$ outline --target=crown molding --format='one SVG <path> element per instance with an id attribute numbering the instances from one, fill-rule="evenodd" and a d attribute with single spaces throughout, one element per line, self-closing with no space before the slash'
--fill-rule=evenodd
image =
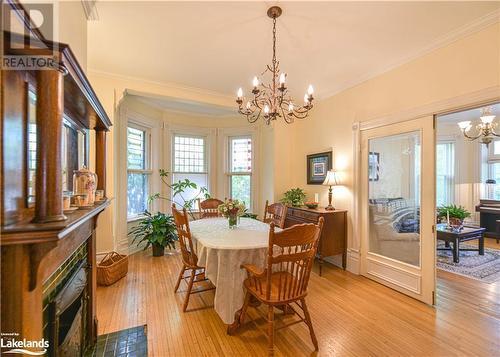
<path id="1" fill-rule="evenodd" d="M 423 48 L 379 70 L 370 72 L 354 80 L 345 82 L 337 89 L 332 92 L 320 95 L 318 100 L 324 100 L 336 95 L 348 89 L 352 88 L 369 80 L 377 77 L 410 62 L 426 55 L 438 49 L 446 46 L 461 39 L 478 32 L 490 26 L 500 22 L 500 9 L 498 9 L 462 26 L 436 39 Z"/>
<path id="2" fill-rule="evenodd" d="M 139 82 L 152 85 L 175 90 L 180 90 L 210 96 L 218 97 L 225 100 L 234 100 L 234 97 L 229 95 L 214 91 L 203 88 L 193 87 L 177 83 L 169 82 L 164 82 L 154 81 L 138 77 L 124 75 L 111 72 L 103 71 L 90 68 L 86 71 L 90 75 L 94 75 L 118 80 L 127 81 Z"/>

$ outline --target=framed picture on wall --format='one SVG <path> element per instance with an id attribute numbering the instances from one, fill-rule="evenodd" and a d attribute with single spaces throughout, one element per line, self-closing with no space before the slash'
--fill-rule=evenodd
<path id="1" fill-rule="evenodd" d="M 332 151 L 327 151 L 329 152 L 324 152 L 315 154 L 307 155 L 307 184 L 313 185 L 315 184 L 319 185 L 322 184 L 326 177 L 328 171 L 332 169 Z"/>
<path id="2" fill-rule="evenodd" d="M 380 158 L 380 154 L 376 152 L 371 152 L 370 151 L 368 160 L 369 177 L 369 181 L 378 181 L 379 179 L 379 172 Z"/>

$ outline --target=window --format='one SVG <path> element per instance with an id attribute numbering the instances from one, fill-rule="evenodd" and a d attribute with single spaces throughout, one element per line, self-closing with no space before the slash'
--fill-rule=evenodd
<path id="1" fill-rule="evenodd" d="M 187 179 L 197 184 L 197 189 L 187 189 L 182 195 L 182 197 L 178 196 L 174 198 L 174 202 L 178 205 L 182 206 L 185 201 L 191 200 L 197 198 L 203 198 L 200 194 L 200 188 L 204 187 L 208 189 L 208 174 L 207 151 L 207 142 L 206 137 L 192 135 L 174 134 L 173 143 L 173 170 L 172 181 L 173 183 Z M 197 209 L 197 202 L 195 202 L 195 209 Z"/>
<path id="2" fill-rule="evenodd" d="M 436 200 L 437 206 L 447 205 L 454 203 L 454 190 L 455 182 L 454 184 L 455 162 L 455 148 L 453 142 L 439 142 L 436 147 Z"/>
<path id="3" fill-rule="evenodd" d="M 491 199 L 500 200 L 500 140 L 496 140 L 489 145 L 488 152 L 487 163 L 488 171 L 488 175 L 487 180 L 494 180 L 496 184 L 487 184 L 486 187 L 487 194 L 487 198 Z"/>
<path id="4" fill-rule="evenodd" d="M 252 141 L 251 137 L 244 136 L 246 137 L 233 137 L 229 139 L 229 194 L 232 199 L 237 199 L 244 202 L 246 207 L 250 209 L 251 208 L 252 186 L 251 178 L 252 172 Z"/>
<path id="5" fill-rule="evenodd" d="M 129 124 L 127 128 L 127 214 L 128 218 L 133 218 L 143 213 L 148 208 L 148 197 L 150 193 L 150 178 L 152 172 L 150 168 L 150 134 L 148 129 L 138 126 Z"/>

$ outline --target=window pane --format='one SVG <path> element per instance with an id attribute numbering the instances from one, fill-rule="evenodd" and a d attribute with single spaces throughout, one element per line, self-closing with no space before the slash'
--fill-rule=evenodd
<path id="1" fill-rule="evenodd" d="M 438 206 L 440 206 L 453 203 L 454 199 L 453 195 L 454 191 L 454 143 L 439 143 L 436 147 L 436 202 Z"/>
<path id="2" fill-rule="evenodd" d="M 133 173 L 128 173 L 128 187 L 127 212 L 128 216 L 132 216 L 140 214 L 144 212 L 147 208 L 147 201 L 149 193 L 148 188 L 149 174 Z"/>
<path id="3" fill-rule="evenodd" d="M 495 141 L 493 142 L 494 146 L 493 144 L 493 149 L 494 155 L 500 155 L 500 141 Z"/>
<path id="4" fill-rule="evenodd" d="M 245 203 L 246 208 L 250 208 L 251 198 L 251 175 L 233 175 L 230 182 L 231 188 L 231 199 L 237 199 Z"/>
<path id="5" fill-rule="evenodd" d="M 252 151 L 251 138 L 236 138 L 231 140 L 231 172 L 251 172 L 252 168 L 252 164 L 251 160 L 252 156 Z"/>
<path id="6" fill-rule="evenodd" d="M 127 129 L 127 149 L 128 169 L 146 169 L 146 143 L 145 145 L 146 135 L 145 131 L 129 127 Z"/>
<path id="7" fill-rule="evenodd" d="M 174 202 L 179 206 L 183 206 L 185 201 L 197 198 L 203 199 L 203 195 L 200 195 L 200 188 L 204 187 L 208 188 L 208 175 L 204 173 L 200 174 L 191 173 L 193 174 L 178 173 L 174 173 L 172 177 L 173 177 L 173 183 L 186 180 L 187 179 L 193 182 L 197 185 L 197 188 L 195 189 L 190 188 L 185 190 L 185 191 L 182 195 L 178 195 L 173 198 Z M 197 210 L 197 202 L 194 202 L 193 208 Z"/>
<path id="8" fill-rule="evenodd" d="M 369 187 L 368 195 L 369 215 L 369 251 L 373 253 L 420 267 L 420 197 L 419 191 L 421 172 L 420 156 L 421 146 L 421 133 L 416 131 L 402 134 L 369 139 L 369 154 L 373 164 L 368 166 Z"/>
<path id="9" fill-rule="evenodd" d="M 174 138 L 174 172 L 191 173 L 202 173 L 207 172 L 205 160 L 205 138 L 201 137 L 176 136 Z"/>
<path id="10" fill-rule="evenodd" d="M 488 193 L 488 197 L 492 199 L 500 199 L 500 163 L 492 163 L 494 164 L 490 164 L 490 168 L 491 176 L 490 178 L 496 181 L 496 184 L 491 184 L 487 185 Z"/>

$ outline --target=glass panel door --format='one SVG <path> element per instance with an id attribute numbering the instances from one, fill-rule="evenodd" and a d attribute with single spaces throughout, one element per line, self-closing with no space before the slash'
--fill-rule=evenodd
<path id="1" fill-rule="evenodd" d="M 368 156 L 369 164 L 369 226 L 369 251 L 373 253 L 416 266 L 420 266 L 420 183 L 421 173 L 420 156 L 421 134 L 419 130 L 411 132 L 370 139 Z"/>
<path id="2" fill-rule="evenodd" d="M 435 252 L 436 247 L 434 230 L 436 205 L 435 200 L 435 140 L 433 117 L 426 117 L 418 119 L 364 130 L 361 133 L 361 195 L 360 208 L 361 230 L 361 273 L 367 277 L 429 304 L 434 303 L 435 280 Z"/>

